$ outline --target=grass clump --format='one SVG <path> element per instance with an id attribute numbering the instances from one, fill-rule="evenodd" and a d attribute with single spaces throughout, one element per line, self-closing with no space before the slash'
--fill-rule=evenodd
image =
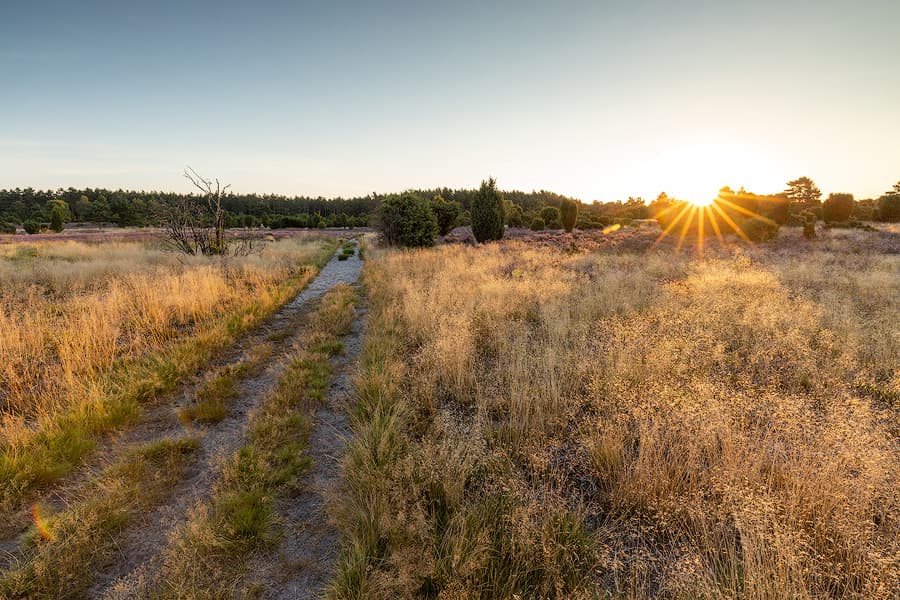
<path id="1" fill-rule="evenodd" d="M 271 344 L 259 344 L 252 348 L 249 355 L 234 363 L 225 366 L 217 370 L 199 385 L 195 393 L 193 402 L 179 411 L 180 418 L 185 422 L 216 423 L 227 417 L 229 401 L 237 397 L 238 393 L 237 384 L 243 378 L 259 370 L 264 360 L 271 356 L 272 350 Z"/>
<path id="2" fill-rule="evenodd" d="M 347 241 L 342 244 L 340 252 L 338 256 L 338 260 L 346 260 L 353 256 L 356 252 L 356 244 L 352 241 Z"/>

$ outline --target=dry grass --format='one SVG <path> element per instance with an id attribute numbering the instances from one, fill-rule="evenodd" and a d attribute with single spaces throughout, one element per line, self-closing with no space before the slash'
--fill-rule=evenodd
<path id="1" fill-rule="evenodd" d="M 63 598 L 84 597 L 92 580 L 93 569 L 103 564 L 116 551 L 115 534 L 174 488 L 198 447 L 197 441 L 189 438 L 163 440 L 137 448 L 99 476 L 85 493 L 83 498 L 61 513 L 39 517 L 34 531 L 29 534 L 24 559 L 18 567 L 5 572 L 0 580 L 0 592 L 3 598 Z"/>
<path id="2" fill-rule="evenodd" d="M 342 598 L 441 597 L 685 597 L 726 598 L 825 597 L 889 598 L 900 588 L 900 419 L 900 257 L 867 249 L 856 231 L 793 251 L 783 243 L 699 259 L 662 254 L 571 254 L 514 242 L 477 248 L 445 246 L 431 251 L 380 253 L 365 270 L 372 308 L 358 391 L 355 435 L 345 461 L 346 494 L 334 512 L 347 541 L 331 596 Z"/>
<path id="3" fill-rule="evenodd" d="M 270 286 L 287 278 L 299 264 L 312 263 L 320 250 L 319 244 L 283 242 L 268 246 L 263 252 L 246 257 L 224 260 L 182 256 L 139 244 L 115 244 L 90 245 L 75 242 L 0 245 L 0 279 L 5 283 L 0 290 L 0 398 L 7 416 L 34 416 L 58 410 L 66 401 L 66 391 L 105 370 L 124 357 L 138 356 L 190 331 L 194 327 L 269 291 Z"/>
<path id="4" fill-rule="evenodd" d="M 0 247 L 0 269 L 5 283 L 0 291 L 0 400 L 3 406 L 0 440 L 0 504 L 14 507 L 30 490 L 65 475 L 93 446 L 96 436 L 138 417 L 142 403 L 170 389 L 209 360 L 217 351 L 264 318 L 297 292 L 315 273 L 315 267 L 333 250 L 333 243 L 285 240 L 265 246 L 258 254 L 235 258 L 186 258 L 139 243 L 89 245 L 75 242 L 12 244 Z"/>

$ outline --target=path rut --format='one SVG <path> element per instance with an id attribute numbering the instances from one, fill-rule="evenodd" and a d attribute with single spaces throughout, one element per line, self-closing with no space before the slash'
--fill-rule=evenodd
<path id="1" fill-rule="evenodd" d="M 289 600 L 301 600 L 322 597 L 326 586 L 332 577 L 339 547 L 339 532 L 329 520 L 327 504 L 337 491 L 340 479 L 340 461 L 344 453 L 346 442 L 352 434 L 349 399 L 352 388 L 352 378 L 362 345 L 366 308 L 359 308 L 350 332 L 342 339 L 345 352 L 333 362 L 336 374 L 329 387 L 325 403 L 315 411 L 307 452 L 314 462 L 311 470 L 302 480 L 301 493 L 278 502 L 278 511 L 285 530 L 285 536 L 276 552 L 258 558 L 249 570 L 262 587 L 260 597 L 268 599 Z"/>

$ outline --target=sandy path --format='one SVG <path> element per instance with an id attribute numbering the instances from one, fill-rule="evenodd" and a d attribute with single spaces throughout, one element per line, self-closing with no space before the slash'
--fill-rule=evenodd
<path id="1" fill-rule="evenodd" d="M 326 402 L 315 411 L 307 452 L 314 462 L 311 470 L 302 480 L 301 492 L 292 497 L 281 499 L 277 505 L 279 517 L 284 525 L 285 535 L 276 552 L 256 558 L 248 570 L 263 588 L 259 597 L 288 600 L 317 598 L 322 596 L 326 586 L 332 577 L 339 547 L 339 533 L 330 521 L 327 512 L 328 501 L 337 491 L 340 479 L 340 461 L 344 453 L 346 441 L 352 434 L 349 418 L 349 399 L 352 388 L 352 377 L 362 345 L 365 309 L 358 310 L 349 334 L 342 339 L 345 351 L 333 361 L 336 375 L 329 386 Z"/>
<path id="2" fill-rule="evenodd" d="M 272 318 L 244 341 L 242 348 L 250 348 L 253 344 L 276 338 L 275 348 L 268 368 L 261 373 L 241 380 L 238 385 L 239 396 L 231 404 L 228 417 L 219 423 L 191 430 L 200 435 L 200 450 L 198 459 L 175 490 L 170 499 L 127 528 L 119 541 L 116 554 L 105 569 L 100 569 L 90 593 L 92 597 L 128 597 L 130 591 L 152 577 L 157 568 L 170 534 L 185 523 L 192 508 L 207 498 L 226 461 L 242 443 L 250 415 L 273 388 L 284 368 L 282 358 L 290 350 L 297 335 L 297 322 L 326 292 L 339 283 L 355 283 L 359 276 L 362 263 L 356 256 L 340 262 L 335 255 L 319 274 L 295 299 L 288 303 Z M 186 427 L 177 417 L 176 411 L 170 407 L 167 427 L 161 424 L 153 430 L 152 437 L 141 442 L 184 433 Z"/>

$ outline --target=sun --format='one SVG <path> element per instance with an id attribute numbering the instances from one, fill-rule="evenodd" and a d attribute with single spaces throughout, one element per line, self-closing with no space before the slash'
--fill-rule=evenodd
<path id="1" fill-rule="evenodd" d="M 715 196 L 711 195 L 700 195 L 689 199 L 688 200 L 689 203 L 696 207 L 707 207 L 711 205 L 715 200 Z"/>

